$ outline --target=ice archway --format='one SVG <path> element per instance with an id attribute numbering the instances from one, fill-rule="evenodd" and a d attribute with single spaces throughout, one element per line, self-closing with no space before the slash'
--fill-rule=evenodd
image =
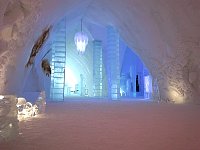
<path id="1" fill-rule="evenodd" d="M 160 97 L 163 102 L 169 100 L 181 102 L 198 102 L 197 100 L 200 95 L 200 69 L 199 65 L 200 61 L 199 57 L 200 55 L 200 4 L 199 0 L 160 0 L 108 0 L 46 0 L 1 0 L 0 5 L 0 63 L 0 93 L 18 94 L 24 75 L 24 66 L 27 60 L 34 42 L 44 27 L 50 24 L 54 24 L 65 15 L 69 21 L 81 16 L 95 23 L 103 25 L 113 25 L 119 30 L 120 34 L 130 47 L 136 51 L 147 65 L 154 79 L 159 84 Z"/>

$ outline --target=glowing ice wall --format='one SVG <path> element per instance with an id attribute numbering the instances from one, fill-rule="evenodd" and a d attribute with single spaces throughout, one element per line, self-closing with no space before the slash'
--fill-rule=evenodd
<path id="1" fill-rule="evenodd" d="M 151 82 L 152 82 L 149 77 L 148 80 L 144 78 L 150 75 L 148 69 L 147 69 L 142 61 L 134 51 L 127 47 L 125 52 L 123 61 L 122 62 L 122 66 L 120 74 L 120 93 L 122 97 L 129 97 L 146 98 L 150 98 L 151 94 L 149 90 L 151 87 Z M 149 85 L 147 89 L 147 86 L 145 85 Z M 147 93 L 146 88 L 148 91 Z"/>
<path id="2" fill-rule="evenodd" d="M 120 68 L 119 59 L 119 34 L 117 30 L 113 27 L 112 26 L 108 26 L 107 29 L 107 65 L 107 70 L 108 84 L 109 96 L 113 99 L 118 99 L 120 95 L 120 71 L 119 66 Z"/>
<path id="3" fill-rule="evenodd" d="M 58 31 L 55 33 L 55 37 L 53 41 L 52 54 L 51 68 L 52 68 L 51 80 L 50 99 L 53 101 L 60 101 L 64 100 L 64 95 L 65 77 L 65 71 L 66 53 L 66 22 L 65 17 L 57 26 Z"/>
<path id="4" fill-rule="evenodd" d="M 66 56 L 65 77 L 65 94 L 66 100 L 67 100 L 72 97 L 74 98 L 79 97 L 89 97 L 93 96 L 93 46 L 92 39 L 93 39 L 91 34 L 86 23 L 83 23 L 82 30 L 87 34 L 88 38 L 88 44 L 84 53 L 81 53 L 77 51 L 76 46 L 74 42 L 74 37 L 76 33 L 80 31 L 80 20 L 75 20 L 75 21 L 69 24 L 67 24 L 67 29 L 66 33 L 67 33 L 66 41 L 67 45 L 66 52 Z"/>

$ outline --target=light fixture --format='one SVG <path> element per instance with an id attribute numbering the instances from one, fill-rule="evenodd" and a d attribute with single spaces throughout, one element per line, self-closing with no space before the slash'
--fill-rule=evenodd
<path id="1" fill-rule="evenodd" d="M 81 21 L 81 32 L 78 32 L 75 34 L 74 41 L 75 42 L 78 53 L 84 53 L 87 45 L 88 43 L 88 37 L 82 30 L 82 18 Z"/>
<path id="2" fill-rule="evenodd" d="M 5 97 L 3 95 L 0 95 L 0 100 L 1 100 Z"/>

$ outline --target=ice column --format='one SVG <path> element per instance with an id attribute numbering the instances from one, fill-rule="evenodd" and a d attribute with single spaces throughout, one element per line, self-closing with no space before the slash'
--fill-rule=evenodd
<path id="1" fill-rule="evenodd" d="M 129 73 L 130 73 L 131 81 L 131 94 L 128 96 L 132 97 L 136 97 L 136 77 L 135 79 L 136 75 L 136 66 L 130 66 Z"/>
<path id="2" fill-rule="evenodd" d="M 93 94 L 96 97 L 102 97 L 102 92 L 103 80 L 102 76 L 103 78 L 102 68 L 103 64 L 102 55 L 102 42 L 97 40 L 94 40 L 93 43 L 93 91 L 94 89 Z"/>
<path id="3" fill-rule="evenodd" d="M 149 99 L 151 98 L 152 88 L 152 77 L 149 75 L 145 76 L 144 77 L 144 98 Z"/>
<path id="4" fill-rule="evenodd" d="M 52 54 L 52 56 L 51 69 L 52 67 L 51 82 L 50 99 L 53 101 L 60 101 L 64 100 L 64 95 L 65 77 L 65 71 L 66 53 L 66 19 L 64 19 L 56 26 L 57 32 L 55 33 L 55 37 L 53 41 Z"/>
<path id="5" fill-rule="evenodd" d="M 108 82 L 109 96 L 114 100 L 119 98 L 120 96 L 120 81 L 119 58 L 119 34 L 117 30 L 113 27 L 112 26 L 108 26 L 107 29 L 107 64 L 107 72 Z"/>

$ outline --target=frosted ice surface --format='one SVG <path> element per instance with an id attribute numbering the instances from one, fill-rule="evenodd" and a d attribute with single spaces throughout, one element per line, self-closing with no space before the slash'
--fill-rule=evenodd
<path id="1" fill-rule="evenodd" d="M 7 140 L 8 141 L 15 138 L 17 136 L 18 132 L 18 126 L 17 113 L 16 102 L 17 104 L 16 97 L 11 95 L 10 95 L 6 95 L 1 99 L 0 100 L 0 144 L 3 141 Z"/>
<path id="2" fill-rule="evenodd" d="M 23 150 L 27 149 L 32 150 L 36 149 L 39 150 L 54 150 L 56 149 L 63 150 L 130 150 L 136 149 L 137 150 L 179 150 L 177 149 L 186 150 L 198 150 L 200 146 L 200 129 L 199 131 L 200 121 L 199 117 L 200 111 L 200 105 L 183 105 L 161 104 L 144 101 L 112 101 L 78 100 L 76 101 L 70 101 L 63 103 L 49 103 L 47 106 L 46 114 L 38 117 L 40 118 L 33 118 L 24 122 L 20 122 L 19 126 L 20 128 L 20 134 L 16 141 L 0 144 L 0 149 L 7 150 Z"/>

